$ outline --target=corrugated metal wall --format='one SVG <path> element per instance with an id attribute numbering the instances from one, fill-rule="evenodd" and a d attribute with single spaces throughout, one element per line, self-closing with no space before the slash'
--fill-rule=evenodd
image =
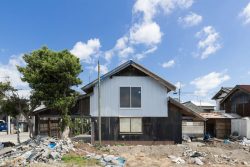
<path id="1" fill-rule="evenodd" d="M 101 116 L 120 117 L 167 117 L 168 115 L 167 94 L 167 90 L 157 82 L 150 77 L 136 76 L 114 76 L 114 77 L 107 79 L 101 83 Z M 141 108 L 137 109 L 120 109 L 120 87 L 141 87 Z M 97 99 L 98 95 L 96 86 L 93 93 L 90 98 L 90 112 L 91 116 L 98 116 L 97 103 Z"/>

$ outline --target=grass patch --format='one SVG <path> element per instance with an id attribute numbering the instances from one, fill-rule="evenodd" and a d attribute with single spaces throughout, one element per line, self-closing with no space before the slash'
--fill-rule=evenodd
<path id="1" fill-rule="evenodd" d="M 69 164 L 81 166 L 100 166 L 100 164 L 98 160 L 94 159 L 90 159 L 83 157 L 79 155 L 71 154 L 67 154 L 63 156 L 62 159 L 63 162 Z"/>

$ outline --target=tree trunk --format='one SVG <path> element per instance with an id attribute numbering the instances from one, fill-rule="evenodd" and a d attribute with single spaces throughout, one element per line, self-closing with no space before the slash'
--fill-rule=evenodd
<path id="1" fill-rule="evenodd" d="M 66 108 L 62 111 L 62 115 L 61 130 L 61 138 L 64 139 L 69 137 L 70 130 L 69 126 L 71 121 L 71 118 L 68 114 L 68 109 Z"/>
<path id="2" fill-rule="evenodd" d="M 30 138 L 34 138 L 34 134 L 33 127 L 34 126 L 32 122 L 29 118 L 29 117 L 26 113 L 22 112 L 21 111 L 22 114 L 25 118 L 27 122 L 29 129 L 29 136 Z"/>

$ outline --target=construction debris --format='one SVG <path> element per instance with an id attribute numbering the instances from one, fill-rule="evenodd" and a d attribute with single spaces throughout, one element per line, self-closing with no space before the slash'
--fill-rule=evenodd
<path id="1" fill-rule="evenodd" d="M 41 137 L 39 136 L 34 139 L 31 139 L 21 144 L 14 147 L 7 147 L 0 150 L 0 166 L 25 166 L 30 163 L 42 162 L 46 163 L 50 161 L 55 161 L 60 160 L 63 155 L 67 153 L 71 150 L 74 150 L 74 147 L 70 139 L 61 140 L 45 137 Z"/>
<path id="2" fill-rule="evenodd" d="M 119 167 L 123 167 L 125 165 L 125 161 L 126 161 L 124 158 L 112 155 L 108 155 L 106 154 L 100 155 L 93 153 L 89 153 L 85 156 L 90 159 L 95 159 L 99 161 L 102 166 L 108 167 L 112 166 Z"/>

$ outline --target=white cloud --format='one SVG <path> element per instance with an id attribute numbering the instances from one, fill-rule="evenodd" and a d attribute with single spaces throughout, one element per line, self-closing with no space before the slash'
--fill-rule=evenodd
<path id="1" fill-rule="evenodd" d="M 163 10 L 164 13 L 167 14 L 171 13 L 174 9 L 178 7 L 181 8 L 188 8 L 192 6 L 193 2 L 193 0 L 137 0 L 133 8 L 133 13 L 142 13 L 144 22 L 151 22 L 154 18 L 156 14 L 162 10 Z"/>
<path id="2" fill-rule="evenodd" d="M 137 24 L 130 30 L 130 34 L 131 42 L 137 44 L 141 44 L 152 45 L 157 44 L 161 42 L 162 34 L 162 33 L 158 24 L 154 22 L 150 22 L 152 23 L 145 23 L 141 25 L 137 25 Z"/>
<path id="3" fill-rule="evenodd" d="M 152 53 L 156 51 L 157 50 L 157 46 L 154 46 L 154 47 L 147 49 L 149 50 L 144 51 L 141 53 L 136 54 L 134 57 L 135 58 L 138 60 L 140 60 L 146 57 L 147 55 Z"/>
<path id="4" fill-rule="evenodd" d="M 178 81 L 175 85 L 177 89 L 181 89 L 186 86 L 185 85 L 185 84 L 182 83 Z"/>
<path id="5" fill-rule="evenodd" d="M 76 56 L 82 61 L 86 63 L 91 63 L 93 59 L 92 56 L 98 53 L 101 46 L 99 39 L 95 38 L 96 39 L 91 39 L 86 42 L 88 43 L 84 43 L 80 41 L 75 44 L 72 50 L 70 50 L 71 53 Z"/>
<path id="6" fill-rule="evenodd" d="M 163 68 L 169 68 L 174 66 L 175 65 L 175 61 L 173 60 L 169 60 L 171 61 L 166 62 L 165 61 L 162 65 Z"/>
<path id="7" fill-rule="evenodd" d="M 212 72 L 204 76 L 199 77 L 190 82 L 190 84 L 194 85 L 196 88 L 195 94 L 199 96 L 205 96 L 209 93 L 208 92 L 222 84 L 224 82 L 230 79 L 230 76 L 226 74 L 224 73 L 226 72 Z"/>
<path id="8" fill-rule="evenodd" d="M 221 47 L 221 45 L 219 41 L 220 37 L 219 33 L 211 26 L 205 26 L 200 32 L 196 33 L 196 37 L 200 40 L 199 41 L 197 45 L 199 52 L 198 50 L 198 55 L 201 59 L 205 59 L 207 58 L 212 54 L 213 54 L 218 51 Z"/>
<path id="9" fill-rule="evenodd" d="M 121 59 L 122 58 L 127 58 L 129 54 L 130 54 L 134 53 L 134 49 L 132 47 L 129 47 L 125 48 L 119 51 L 118 53 Z"/>
<path id="10" fill-rule="evenodd" d="M 184 9 L 189 8 L 193 4 L 193 0 L 136 0 L 133 7 L 132 16 L 132 25 L 129 29 L 122 37 L 118 39 L 114 47 L 108 51 L 104 52 L 104 57 L 107 61 L 109 63 L 113 57 L 113 56 L 117 55 L 122 62 L 126 59 L 130 59 L 129 55 L 139 60 L 154 52 L 158 48 L 157 46 L 162 40 L 163 32 L 162 32 L 159 24 L 154 20 L 157 14 L 163 13 L 165 14 L 169 14 L 177 8 Z"/>
<path id="11" fill-rule="evenodd" d="M 184 17 L 179 17 L 178 22 L 184 26 L 184 27 L 188 27 L 195 26 L 202 22 L 202 16 L 199 15 L 195 13 L 191 12 L 189 14 Z"/>
<path id="12" fill-rule="evenodd" d="M 24 61 L 22 58 L 23 55 L 18 55 L 20 56 L 12 56 L 9 60 L 8 64 L 1 64 L 0 62 L 0 82 L 4 82 L 9 81 L 14 88 L 18 89 L 18 92 L 19 96 L 23 97 L 28 98 L 30 94 L 30 89 L 27 82 L 23 82 L 21 79 L 21 75 L 17 69 L 17 65 L 21 66 L 25 65 Z"/>
<path id="13" fill-rule="evenodd" d="M 118 49 L 123 49 L 127 47 L 128 40 L 129 40 L 127 36 L 126 36 L 119 38 L 116 43 L 115 48 Z"/>
<path id="14" fill-rule="evenodd" d="M 250 1 L 245 8 L 240 12 L 239 16 L 243 18 L 244 20 L 243 24 L 249 24 L 250 22 Z"/>
<path id="15" fill-rule="evenodd" d="M 102 74 L 106 74 L 108 72 L 108 68 L 107 65 L 101 65 L 100 63 L 100 73 Z M 98 64 L 95 68 L 95 71 L 98 72 Z"/>

